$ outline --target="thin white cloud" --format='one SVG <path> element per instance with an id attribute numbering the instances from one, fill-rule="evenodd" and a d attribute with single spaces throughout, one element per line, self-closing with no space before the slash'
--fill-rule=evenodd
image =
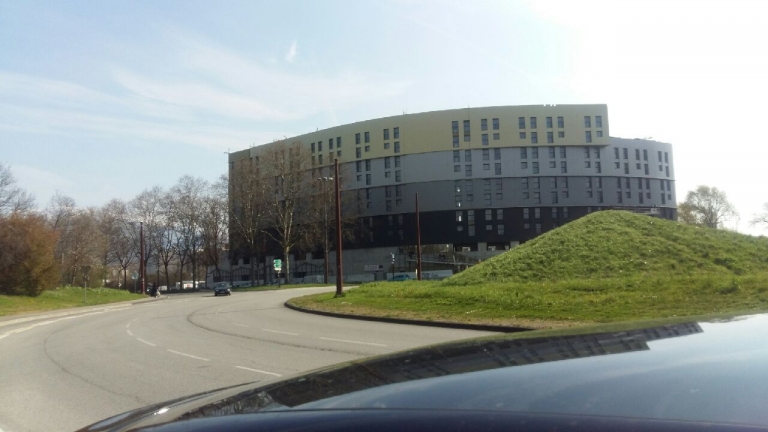
<path id="1" fill-rule="evenodd" d="M 297 52 L 297 42 L 298 41 L 294 40 L 287 53 L 286 52 L 285 60 L 291 64 L 294 60 L 296 56 Z"/>

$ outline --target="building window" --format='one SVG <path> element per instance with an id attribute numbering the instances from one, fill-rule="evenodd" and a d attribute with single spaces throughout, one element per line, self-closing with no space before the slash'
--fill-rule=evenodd
<path id="1" fill-rule="evenodd" d="M 522 139 L 526 139 L 526 132 L 519 132 L 519 138 Z"/>
<path id="2" fill-rule="evenodd" d="M 385 178 L 390 178 L 391 176 L 391 171 L 385 171 Z"/>
<path id="3" fill-rule="evenodd" d="M 499 192 L 497 192 L 496 195 L 496 199 L 497 201 L 501 201 L 503 198 L 503 193 Z"/>
<path id="4" fill-rule="evenodd" d="M 664 161 L 665 163 L 669 163 L 668 160 L 668 152 L 664 152 Z"/>
<path id="5" fill-rule="evenodd" d="M 460 195 L 456 195 L 455 197 L 455 201 L 456 207 L 461 207 L 461 202 L 462 196 Z"/>
<path id="6" fill-rule="evenodd" d="M 362 181 L 362 174 L 358 174 L 357 176 L 357 180 L 358 182 Z"/>
<path id="7" fill-rule="evenodd" d="M 492 204 L 491 199 L 491 193 L 484 193 L 484 201 L 485 205 L 489 206 Z"/>
<path id="8" fill-rule="evenodd" d="M 366 185 L 371 185 L 371 174 L 366 174 Z"/>
<path id="9" fill-rule="evenodd" d="M 562 198 L 565 199 L 569 198 L 569 191 L 567 190 L 562 190 Z"/>
<path id="10" fill-rule="evenodd" d="M 561 173 L 567 173 L 567 165 L 566 161 L 561 161 Z"/>
<path id="11" fill-rule="evenodd" d="M 500 140 L 500 133 L 493 133 L 493 140 Z"/>
<path id="12" fill-rule="evenodd" d="M 386 186 L 385 189 L 385 197 L 387 198 L 391 198 L 392 194 L 392 187 L 390 186 Z"/>
<path id="13" fill-rule="evenodd" d="M 384 149 L 386 150 L 390 148 L 390 143 L 386 142 L 384 144 Z"/>
<path id="14" fill-rule="evenodd" d="M 402 187 L 401 185 L 397 185 L 396 188 L 396 195 L 397 197 L 401 197 L 402 195 Z"/>
<path id="15" fill-rule="evenodd" d="M 362 148 L 358 147 L 356 149 L 356 156 L 357 158 L 361 158 L 361 149 Z M 322 160 L 320 163 L 322 164 Z M 320 156 L 322 156 L 321 154 Z"/>
<path id="16" fill-rule="evenodd" d="M 462 222 L 463 220 L 463 211 L 456 211 L 456 215 L 455 220 L 457 222 Z"/>
<path id="17" fill-rule="evenodd" d="M 482 141 L 482 145 L 484 146 L 488 146 L 489 144 L 488 134 L 483 134 L 481 135 Z"/>
<path id="18" fill-rule="evenodd" d="M 494 151 L 494 160 L 500 160 L 501 158 L 501 149 L 499 148 L 495 148 Z"/>
<path id="19" fill-rule="evenodd" d="M 463 120 L 463 124 L 464 132 L 463 130 L 464 136 L 464 141 L 466 142 L 470 141 L 470 122 L 469 120 L 465 120 L 464 122 Z"/>
<path id="20" fill-rule="evenodd" d="M 597 191 L 597 195 L 598 203 L 603 203 L 603 192 L 601 191 Z"/>
<path id="21" fill-rule="evenodd" d="M 534 219 L 540 219 L 541 215 L 540 214 L 540 208 L 534 208 Z"/>
<path id="22" fill-rule="evenodd" d="M 518 119 L 518 123 L 519 129 L 525 129 L 525 118 L 523 117 L 519 117 Z"/>
<path id="23" fill-rule="evenodd" d="M 341 142 L 342 144 L 341 137 L 337 137 L 336 140 L 337 149 L 341 148 Z"/>
<path id="24" fill-rule="evenodd" d="M 497 231 L 498 235 L 504 235 L 504 225 L 498 225 L 497 227 Z"/>
<path id="25" fill-rule="evenodd" d="M 559 146 L 560 152 L 560 156 L 561 158 L 565 158 L 566 156 L 566 147 L 562 146 L 560 148 Z"/>
<path id="26" fill-rule="evenodd" d="M 340 158 L 341 156 L 341 152 L 339 149 L 337 152 L 337 158 Z"/>
<path id="27" fill-rule="evenodd" d="M 384 165 L 385 169 L 390 169 L 391 163 L 391 157 L 385 157 L 384 160 Z"/>
<path id="28" fill-rule="evenodd" d="M 521 164 L 521 169 L 527 169 L 528 167 L 528 163 L 526 161 L 522 161 Z"/>
<path id="29" fill-rule="evenodd" d="M 400 163 L 400 156 L 395 156 L 394 159 L 395 164 L 395 168 L 399 168 L 401 164 Z"/>
<path id="30" fill-rule="evenodd" d="M 396 171 L 395 172 L 395 181 L 397 182 L 401 182 L 401 172 L 402 171 L 398 170 Z"/>
<path id="31" fill-rule="evenodd" d="M 454 165 L 454 172 L 460 172 L 460 165 Z"/>
<path id="32" fill-rule="evenodd" d="M 398 139 L 400 138 L 400 134 L 399 127 L 395 127 L 393 130 L 394 134 L 394 139 Z"/>
<path id="33" fill-rule="evenodd" d="M 365 143 L 369 143 L 370 141 L 370 134 L 369 132 L 365 132 L 364 135 L 364 139 Z"/>
<path id="34" fill-rule="evenodd" d="M 459 138 L 456 136 L 454 136 L 453 139 L 453 146 L 454 148 L 458 148 L 459 146 Z"/>
<path id="35" fill-rule="evenodd" d="M 490 163 L 483 163 L 483 170 L 490 170 Z"/>
<path id="36" fill-rule="evenodd" d="M 316 151 L 316 147 L 314 142 L 312 143 L 311 144 L 311 151 L 314 153 Z"/>
<path id="37" fill-rule="evenodd" d="M 555 147 L 551 146 L 548 149 L 549 158 L 553 158 L 557 157 L 555 156 L 556 152 L 555 151 Z"/>
<path id="38" fill-rule="evenodd" d="M 355 136 L 355 141 L 356 145 L 361 143 L 361 135 L 360 133 L 356 133 Z"/>
<path id="39" fill-rule="evenodd" d="M 465 186 L 466 192 L 472 192 L 473 190 L 473 181 L 471 180 L 466 180 L 465 182 Z"/>
<path id="40" fill-rule="evenodd" d="M 460 151 L 456 150 L 454 151 L 453 152 L 453 159 L 454 163 L 459 163 L 460 161 Z"/>
<path id="41" fill-rule="evenodd" d="M 392 211 L 392 202 L 391 200 L 387 200 L 386 203 L 386 211 L 388 212 Z"/>
<path id="42" fill-rule="evenodd" d="M 536 117 L 531 117 L 530 120 L 530 127 L 533 129 L 537 128 L 537 122 Z"/>
<path id="43" fill-rule="evenodd" d="M 584 119 L 584 124 L 586 128 L 591 128 L 591 117 L 589 116 L 585 116 Z"/>
<path id="44" fill-rule="evenodd" d="M 560 116 L 557 119 L 558 124 L 558 128 L 564 128 L 564 117 Z"/>
<path id="45" fill-rule="evenodd" d="M 524 147 L 520 148 L 520 158 L 523 159 L 527 159 L 527 147 Z"/>
<path id="46" fill-rule="evenodd" d="M 629 165 L 628 163 L 624 163 L 624 173 L 628 175 L 629 173 Z"/>
<path id="47" fill-rule="evenodd" d="M 565 136 L 565 135 L 564 131 L 558 131 L 558 138 L 564 138 Z"/>
<path id="48" fill-rule="evenodd" d="M 550 129 L 553 128 L 553 118 L 551 117 L 546 117 L 546 127 Z"/>
<path id="49" fill-rule="evenodd" d="M 521 179 L 521 187 L 524 189 L 528 189 L 529 187 L 529 179 L 526 177 L 525 177 Z"/>
<path id="50" fill-rule="evenodd" d="M 318 162 L 321 166 L 323 163 L 323 155 L 321 154 L 319 155 L 318 156 Z"/>
<path id="51" fill-rule="evenodd" d="M 595 119 L 595 123 L 597 128 L 602 128 L 602 116 L 596 116 Z"/>
<path id="52" fill-rule="evenodd" d="M 496 214 L 497 221 L 498 220 L 503 220 L 503 209 L 497 209 Z"/>
<path id="53" fill-rule="evenodd" d="M 471 177 L 472 175 L 472 165 L 468 164 L 466 165 L 465 166 L 465 176 L 467 177 Z"/>
<path id="54" fill-rule="evenodd" d="M 531 132 L 531 143 L 533 144 L 537 144 L 538 142 L 537 132 Z"/>
<path id="55" fill-rule="evenodd" d="M 539 163 L 537 162 L 532 162 L 533 175 L 534 174 L 538 174 L 539 172 Z"/>
<path id="56" fill-rule="evenodd" d="M 467 162 L 471 162 L 472 158 L 471 157 L 471 150 L 465 150 L 465 161 Z"/>
<path id="57" fill-rule="evenodd" d="M 527 192 L 523 192 L 523 199 L 529 199 L 530 197 L 530 196 L 529 192 L 525 191 Z"/>
<path id="58" fill-rule="evenodd" d="M 601 173 L 601 162 L 597 161 L 595 163 L 595 167 L 596 173 Z"/>
<path id="59" fill-rule="evenodd" d="M 394 153 L 398 154 L 399 152 L 400 154 L 400 143 L 398 142 L 394 142 Z"/>
<path id="60" fill-rule="evenodd" d="M 370 145 L 366 145 L 365 148 L 365 152 L 370 152 Z"/>
<path id="61" fill-rule="evenodd" d="M 591 131 L 586 131 L 585 133 L 585 137 L 586 143 L 592 143 L 592 136 Z"/>
<path id="62" fill-rule="evenodd" d="M 644 173 L 645 175 L 649 175 L 649 166 L 648 164 L 644 164 Z"/>
<path id="63" fill-rule="evenodd" d="M 371 160 L 365 160 L 365 170 L 367 171 L 371 171 Z"/>
<path id="64" fill-rule="evenodd" d="M 493 121 L 493 130 L 499 130 L 499 126 L 500 126 L 499 122 L 499 118 L 493 118 L 492 123 Z"/>
<path id="65" fill-rule="evenodd" d="M 601 137 L 603 137 L 603 131 L 599 130 L 596 132 L 596 136 L 600 138 Z"/>
<path id="66" fill-rule="evenodd" d="M 483 149 L 482 152 L 482 156 L 484 161 L 486 161 L 490 160 L 490 156 L 489 149 Z"/>
<path id="67" fill-rule="evenodd" d="M 501 163 L 495 163 L 495 175 L 501 175 Z"/>
<path id="68" fill-rule="evenodd" d="M 620 159 L 619 150 L 619 148 L 615 147 L 617 148 L 614 148 L 615 159 Z"/>
<path id="69" fill-rule="evenodd" d="M 591 167 L 591 163 L 588 159 L 586 162 L 585 160 L 585 168 L 589 168 Z"/>
<path id="70" fill-rule="evenodd" d="M 535 230 L 536 234 L 541 234 L 542 230 L 541 229 L 541 225 L 542 224 L 538 223 L 536 224 L 535 225 Z"/>
<path id="71" fill-rule="evenodd" d="M 483 131 L 487 131 L 488 129 L 488 123 L 487 119 L 481 119 L 481 130 Z"/>
<path id="72" fill-rule="evenodd" d="M 666 173 L 666 177 L 670 177 L 669 170 L 669 166 L 666 166 L 665 169 Z"/>
<path id="73" fill-rule="evenodd" d="M 551 191 L 551 203 L 553 204 L 557 204 L 558 202 L 558 195 L 557 191 Z"/>
<path id="74" fill-rule="evenodd" d="M 533 179 L 532 177 L 533 184 L 533 188 L 535 189 L 539 189 L 540 187 L 540 180 L 538 177 L 534 177 Z"/>
<path id="75" fill-rule="evenodd" d="M 362 161 L 356 161 L 356 172 L 360 173 L 362 170 Z"/>
<path id="76" fill-rule="evenodd" d="M 547 132 L 547 143 L 554 143 L 554 133 L 552 132 Z"/>

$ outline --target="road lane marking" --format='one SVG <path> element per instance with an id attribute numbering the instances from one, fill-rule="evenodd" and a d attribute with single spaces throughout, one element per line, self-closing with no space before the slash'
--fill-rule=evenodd
<path id="1" fill-rule="evenodd" d="M 128 329 L 126 330 L 127 332 L 130 336 L 134 336 L 132 332 Z"/>
<path id="2" fill-rule="evenodd" d="M 231 324 L 239 326 L 249 328 L 249 326 L 247 325 L 237 323 L 233 323 Z"/>
<path id="3" fill-rule="evenodd" d="M 240 366 L 235 366 L 236 368 L 250 371 L 279 377 L 283 376 L 281 374 L 273 373 L 256 369 Z"/>
<path id="4" fill-rule="evenodd" d="M 294 336 L 298 336 L 298 334 L 294 333 L 280 331 L 268 329 L 260 329 L 263 331 L 281 334 L 291 335 Z"/>
<path id="5" fill-rule="evenodd" d="M 135 338 L 139 341 L 146 344 L 155 347 L 153 346 L 157 346 L 156 345 L 152 343 L 147 341 L 140 338 Z"/>
<path id="6" fill-rule="evenodd" d="M 366 345 L 383 347 L 387 347 L 387 345 L 383 344 L 372 343 L 356 341 L 337 339 L 332 338 L 320 337 L 320 339 L 324 340 L 333 341 L 344 342 L 349 343 Z"/>
<path id="7" fill-rule="evenodd" d="M 0 339 L 3 339 L 11 335 L 23 332 L 37 327 L 46 325 L 56 323 L 60 321 L 68 320 L 82 317 L 92 315 L 100 314 L 106 312 L 106 310 L 99 311 L 77 315 L 66 316 L 58 319 L 45 321 L 37 323 L 24 327 L 19 328 L 0 334 Z"/>
<path id="8" fill-rule="evenodd" d="M 180 352 L 173 350 L 168 349 L 167 351 L 172 353 L 188 357 L 204 361 L 211 361 L 208 359 L 204 358 L 188 354 Z"/>

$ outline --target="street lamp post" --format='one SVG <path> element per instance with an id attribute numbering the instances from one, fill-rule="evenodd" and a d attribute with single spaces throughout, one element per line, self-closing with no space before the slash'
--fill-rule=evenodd
<path id="1" fill-rule="evenodd" d="M 336 213 L 336 259 L 337 263 L 336 282 L 336 292 L 335 296 L 338 297 L 343 295 L 343 274 L 342 251 L 341 213 L 340 187 L 339 176 L 339 161 L 337 157 L 335 160 L 335 191 Z"/>
<path id="2" fill-rule="evenodd" d="M 146 271 L 144 263 L 144 241 L 143 224 L 143 220 L 140 224 L 140 285 L 142 294 L 146 294 L 145 285 L 145 271 Z"/>

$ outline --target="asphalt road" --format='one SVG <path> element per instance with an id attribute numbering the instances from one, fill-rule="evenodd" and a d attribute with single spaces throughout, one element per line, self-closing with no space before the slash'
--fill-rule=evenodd
<path id="1" fill-rule="evenodd" d="M 239 293 L 226 297 L 215 297 L 210 293 L 178 295 L 169 298 L 133 304 L 128 303 L 55 312 L 0 321 L 0 432 L 48 431 L 71 431 L 116 414 L 142 406 L 194 393 L 247 382 L 270 380 L 337 363 L 429 344 L 490 334 L 472 331 L 348 320 L 302 313 L 283 308 L 284 301 L 295 296 L 333 290 L 327 287 L 276 291 Z"/>

